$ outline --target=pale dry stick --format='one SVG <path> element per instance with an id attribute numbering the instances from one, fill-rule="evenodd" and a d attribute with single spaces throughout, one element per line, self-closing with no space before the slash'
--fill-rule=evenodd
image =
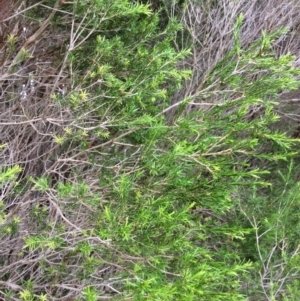
<path id="1" fill-rule="evenodd" d="M 32 270 L 37 266 L 39 265 L 39 261 L 38 260 L 34 260 L 36 261 L 30 265 L 25 265 L 21 271 L 19 270 L 10 272 L 14 274 L 14 276 L 11 276 L 10 279 L 12 282 L 17 283 L 20 281 L 23 281 L 20 279 L 24 279 L 26 276 L 27 275 L 31 273 L 32 275 Z"/>
<path id="2" fill-rule="evenodd" d="M 78 199 L 78 203 L 82 205 L 82 206 L 86 208 L 90 211 L 92 212 L 96 212 L 95 209 L 92 208 L 81 200 L 82 199 Z M 54 189 L 53 192 L 56 192 Z M 91 188 L 91 185 L 90 186 Z"/>
<path id="3" fill-rule="evenodd" d="M 112 167 L 110 168 L 114 168 L 120 166 L 125 162 L 127 161 L 132 157 L 133 157 L 140 152 L 141 147 L 139 147 L 134 153 L 129 156 L 131 157 L 124 157 L 126 158 L 122 160 L 116 164 Z M 128 145 L 130 144 L 125 144 Z M 124 145 L 123 143 L 122 145 Z"/>
<path id="4" fill-rule="evenodd" d="M 167 275 L 173 276 L 181 278 L 185 277 L 181 274 L 177 274 L 170 272 L 160 269 L 159 270 L 159 271 Z M 154 265 L 148 260 L 147 259 L 147 263 L 155 269 L 159 269 Z"/>
<path id="5" fill-rule="evenodd" d="M 32 123 L 34 122 L 30 122 L 31 127 L 41 136 L 45 136 L 55 138 L 55 135 L 50 132 L 50 134 L 46 133 L 39 132 L 41 131 Z"/>
<path id="6" fill-rule="evenodd" d="M 81 36 L 78 33 L 82 25 L 84 21 L 88 17 L 89 9 L 85 14 L 83 18 L 81 20 L 77 29 L 75 31 L 75 20 L 73 17 L 72 22 L 71 29 L 70 40 L 69 44 L 68 51 L 71 51 L 75 49 L 75 44 L 77 40 Z M 79 37 L 75 36 L 78 34 L 78 36 Z M 83 32 L 82 30 L 81 33 Z"/>
<path id="7" fill-rule="evenodd" d="M 218 34 L 213 32 L 218 31 L 218 27 L 221 27 L 221 25 L 217 25 L 215 24 L 209 28 L 205 29 L 200 23 L 208 24 L 212 23 L 216 20 L 213 20 L 210 15 L 214 11 L 204 13 L 202 8 L 202 14 L 201 11 L 201 6 L 195 3 L 191 3 L 191 5 L 187 7 L 182 21 L 185 23 L 186 28 L 190 29 L 190 34 L 193 40 L 194 48 L 193 46 L 194 52 L 193 61 L 192 65 L 194 70 L 192 79 L 187 90 L 193 95 L 200 91 L 207 76 L 210 72 L 219 59 L 220 55 L 213 55 L 213 62 L 209 57 L 205 61 L 210 68 L 202 68 L 199 65 L 199 61 L 203 60 L 203 52 L 207 54 L 210 57 L 212 49 L 217 49 L 216 53 L 222 53 L 223 46 L 218 45 L 217 47 L 207 47 L 212 43 L 216 43 L 220 44 L 216 38 L 216 35 L 221 36 L 230 36 L 227 34 L 222 33 Z M 197 46 L 200 42 L 200 46 L 204 35 L 205 39 L 203 47 L 202 45 L 202 49 L 199 53 Z M 226 26 L 222 26 L 222 30 L 231 24 L 230 22 L 225 22 Z M 224 19 L 219 18 L 219 24 Z M 206 35 L 202 28 L 207 31 L 205 33 L 211 32 Z M 201 69 L 202 76 L 198 73 Z M 211 42 L 207 43 L 210 38 Z M 196 29 L 200 26 L 200 30 Z M 208 21 L 209 17 L 211 20 Z"/>
<path id="8" fill-rule="evenodd" d="M 44 118 L 46 119 L 42 119 L 49 122 L 50 123 L 60 126 L 63 124 L 67 123 L 72 120 L 70 119 L 71 120 L 67 119 L 62 119 L 48 118 Z M 33 121 L 35 121 L 34 119 Z"/>
<path id="9" fill-rule="evenodd" d="M 33 259 L 21 259 L 17 261 L 15 261 L 11 263 L 0 269 L 1 276 L 2 275 L 6 275 L 4 274 L 8 271 L 12 271 L 13 269 L 13 268 L 22 266 L 22 265 L 26 266 L 30 264 L 33 264 L 44 259 L 44 254 L 40 254 L 37 258 Z"/>
<path id="10" fill-rule="evenodd" d="M 212 174 L 214 173 L 212 169 L 210 169 L 210 167 L 196 159 L 197 158 L 193 158 L 195 157 L 191 155 L 187 157 L 191 159 L 200 165 L 204 167 Z"/>
<path id="11" fill-rule="evenodd" d="M 57 88 L 59 79 L 60 79 L 63 72 L 67 64 L 68 58 L 70 52 L 78 47 L 82 44 L 94 33 L 95 29 L 91 30 L 88 35 L 84 38 L 77 44 L 76 43 L 76 42 L 79 38 L 86 28 L 85 27 L 81 25 L 85 22 L 84 21 L 88 16 L 89 11 L 87 11 L 81 20 L 79 24 L 77 29 L 75 31 L 75 18 L 73 17 L 72 21 L 70 37 L 69 44 L 68 48 L 61 66 L 59 74 L 57 76 L 52 89 L 51 94 L 54 94 Z M 72 79 L 73 73 L 72 66 L 70 66 L 70 73 Z M 102 22 L 103 20 L 99 21 Z M 83 28 L 80 27 L 82 26 Z"/>
<path id="12" fill-rule="evenodd" d="M 39 37 L 40 37 L 50 24 L 50 23 L 56 12 L 56 10 L 59 6 L 60 4 L 60 0 L 56 0 L 56 2 L 54 6 L 52 11 L 49 16 L 42 24 L 37 31 L 28 38 L 22 46 L 19 51 L 15 57 L 8 70 L 8 74 L 10 74 L 13 66 L 14 66 L 19 62 L 20 58 L 23 54 L 25 49 L 31 44 L 37 41 Z"/>
<path id="13" fill-rule="evenodd" d="M 66 14 L 73 16 L 74 14 L 70 12 L 63 10 L 52 7 L 47 6 L 47 5 L 42 4 L 38 4 L 41 6 L 51 10 L 54 10 L 61 13 Z M 60 4 L 65 5 L 63 4 L 67 4 L 67 3 L 63 3 L 63 1 L 61 1 Z M 68 3 L 70 4 L 71 4 L 73 3 Z"/>
<path id="14" fill-rule="evenodd" d="M 299 103 L 300 102 L 300 98 L 292 98 L 294 99 L 281 100 L 282 103 L 288 103 L 286 104 L 291 103 Z"/>
<path id="15" fill-rule="evenodd" d="M 49 202 L 51 203 L 59 215 L 65 222 L 78 231 L 80 232 L 78 233 L 82 233 L 82 229 L 73 224 L 72 222 L 65 217 L 60 208 L 58 204 L 59 202 L 59 201 L 56 197 L 52 192 L 53 191 L 49 190 L 46 193 L 46 194 L 48 197 Z M 97 238 L 98 241 L 102 243 L 108 245 L 110 240 L 104 241 L 99 238 Z M 54 200 L 56 201 L 53 201 Z"/>
<path id="16" fill-rule="evenodd" d="M 288 118 L 289 119 L 296 121 L 299 121 L 300 117 L 300 114 L 288 113 L 284 113 L 280 111 L 277 113 L 279 113 L 284 116 Z"/>
<path id="17" fill-rule="evenodd" d="M 13 290 L 22 291 L 23 289 L 22 287 L 13 283 L 9 280 L 7 281 L 0 281 L 0 287 L 5 288 L 10 288 L 8 289 Z"/>
<path id="18" fill-rule="evenodd" d="M 28 7 L 16 13 L 15 13 L 11 16 L 3 20 L 3 22 L 9 21 L 10 19 L 14 18 L 19 15 L 20 15 L 29 10 L 35 7 L 40 5 L 43 1 L 42 1 L 40 2 L 39 2 L 35 4 L 31 5 Z"/>
<path id="19" fill-rule="evenodd" d="M 45 285 L 35 285 L 34 288 L 37 289 L 37 288 L 44 289 L 46 286 L 46 288 L 50 287 L 63 288 L 63 289 L 75 291 L 81 293 L 82 291 L 82 289 L 80 288 L 75 287 L 77 286 L 69 286 L 65 284 L 49 284 Z"/>
<path id="20" fill-rule="evenodd" d="M 260 235 L 258 233 L 259 228 L 259 224 L 257 222 L 255 217 L 253 215 L 253 220 L 250 218 L 248 216 L 244 210 L 240 207 L 241 212 L 245 215 L 248 220 L 253 228 L 255 229 L 256 239 L 256 244 L 258 252 L 259 257 L 261 262 L 262 262 L 263 264 L 264 260 L 261 253 L 260 249 L 259 240 L 261 237 L 267 233 L 272 230 L 272 228 L 267 230 Z"/>
<path id="21" fill-rule="evenodd" d="M 270 32 L 280 27 L 289 27 L 296 26 L 299 21 L 299 9 L 295 1 L 291 1 L 288 5 L 282 5 L 282 1 L 271 0 L 261 1 L 246 1 L 220 0 L 212 7 L 210 2 L 206 2 L 200 3 L 192 0 L 182 15 L 181 21 L 185 24 L 185 28 L 188 30 L 193 41 L 193 56 L 188 60 L 186 60 L 186 66 L 193 66 L 193 75 L 191 81 L 183 88 L 186 95 L 194 96 L 196 91 L 204 84 L 214 67 L 228 52 L 233 42 L 233 37 L 232 32 L 237 16 L 242 12 L 244 16 L 244 21 L 242 25 L 240 38 L 242 48 L 250 45 L 260 37 L 261 31 L 265 29 Z M 297 9 L 289 9 L 295 4 Z M 177 98 L 175 101 L 181 100 Z"/>
<path id="22" fill-rule="evenodd" d="M 106 122 L 105 122 L 96 126 L 89 127 L 85 127 L 79 126 L 79 125 L 74 122 L 76 121 L 72 122 L 71 126 L 73 125 L 74 127 L 82 130 L 87 131 L 98 129 L 100 128 L 104 130 L 106 130 L 108 129 L 104 126 L 102 125 L 108 123 Z"/>
<path id="23" fill-rule="evenodd" d="M 214 87 L 218 82 L 219 84 L 219 79 L 216 80 L 216 81 L 209 86 L 204 89 L 196 95 L 193 95 L 193 97 L 190 97 L 186 95 L 185 96 L 181 101 L 179 101 L 168 107 L 159 113 L 154 117 L 156 117 L 160 116 L 166 113 L 172 109 L 177 107 L 186 102 L 189 104 L 189 101 L 187 100 L 191 99 L 191 102 L 193 98 L 201 94 L 201 93 L 205 93 L 208 90 Z"/>
<path id="24" fill-rule="evenodd" d="M 74 125 L 75 126 L 77 122 L 82 120 L 84 121 L 87 119 L 83 119 L 87 116 L 90 116 L 92 112 L 94 112 L 100 108 L 106 105 L 105 104 L 105 103 L 94 107 L 94 108 L 89 110 L 83 114 L 78 117 L 70 123 L 70 126 Z M 104 94 L 91 98 L 89 98 L 90 103 L 91 102 L 96 99 L 97 99 L 102 96 L 105 97 L 105 94 Z M 107 112 L 109 111 L 112 106 L 111 104 L 106 110 L 102 117 L 103 118 L 107 116 Z M 109 121 L 105 121 L 106 124 Z M 98 120 L 97 123 L 99 122 Z"/>
<path id="25" fill-rule="evenodd" d="M 111 285 L 115 284 L 113 282 L 112 284 L 110 278 L 108 281 L 110 282 L 102 285 L 99 286 L 104 286 L 108 288 L 114 292 L 120 295 L 121 295 L 121 292 L 111 286 Z M 115 283 L 118 283 L 121 281 L 115 281 Z"/>
<path id="26" fill-rule="evenodd" d="M 108 141 L 95 146 L 90 147 L 87 149 L 88 151 L 95 150 L 102 147 L 112 144 L 116 141 L 117 141 L 122 138 L 127 136 L 134 132 L 136 130 L 131 130 L 127 132 L 126 132 L 115 138 L 113 138 Z M 83 156 L 86 151 L 83 151 L 76 154 L 67 159 L 73 159 L 79 156 Z"/>
<path id="27" fill-rule="evenodd" d="M 59 201 L 57 200 L 55 195 L 50 191 L 49 191 L 45 193 L 48 197 L 48 199 L 51 204 L 55 209 L 61 218 L 68 224 L 75 229 L 81 233 L 82 231 L 83 230 L 79 227 L 78 227 L 75 225 L 65 217 L 60 208 L 58 204 Z M 55 201 L 52 200 L 54 199 Z"/>
<path id="28" fill-rule="evenodd" d="M 64 162 L 68 163 L 72 162 L 76 164 L 80 164 L 89 165 L 97 167 L 103 168 L 106 166 L 95 163 L 90 162 L 83 160 L 78 160 L 70 158 L 67 158 L 63 159 L 59 158 L 58 157 L 57 162 Z M 109 154 L 101 153 L 99 154 L 103 155 L 107 155 Z"/>
<path id="29" fill-rule="evenodd" d="M 284 277 L 279 279 L 278 278 L 282 275 L 285 269 L 285 267 L 283 267 L 280 272 L 280 275 L 276 277 L 278 280 L 277 279 L 277 283 L 281 283 L 280 284 L 276 291 L 274 295 L 274 297 L 277 297 L 282 291 L 282 287 L 283 289 L 284 284 L 286 284 L 288 279 L 292 276 L 291 271 L 287 273 Z"/>
<path id="30" fill-rule="evenodd" d="M 264 269 L 266 272 L 269 271 L 270 267 L 270 263 L 274 253 L 276 250 L 278 246 L 277 247 L 277 243 L 271 250 L 268 255 L 267 261 L 264 261 Z"/>
<path id="31" fill-rule="evenodd" d="M 4 126 L 15 125 L 20 125 L 29 124 L 27 123 L 31 124 L 32 122 L 39 121 L 43 120 L 43 118 L 35 118 L 37 119 L 25 120 L 27 121 L 11 122 L 0 122 L 0 125 L 6 125 Z"/>
<path id="32" fill-rule="evenodd" d="M 212 106 L 210 107 L 222 106 L 222 104 L 217 104 L 211 103 L 201 102 L 197 103 L 192 101 L 188 103 L 190 104 L 188 105 L 199 106 Z"/>
<path id="33" fill-rule="evenodd" d="M 291 275 L 292 270 L 286 273 L 286 275 L 282 278 L 283 273 L 285 272 L 286 264 L 285 262 L 280 262 L 282 263 L 273 266 L 273 268 L 277 269 L 278 273 L 274 276 L 275 278 L 276 283 L 279 283 L 279 285 L 275 292 L 273 294 L 272 298 L 276 297 L 277 296 L 282 292 L 282 288 L 283 286 L 287 281 L 287 280 Z M 269 270 L 270 262 L 273 256 L 273 254 L 278 247 L 278 244 L 276 244 L 272 249 L 268 256 L 267 264 L 265 265 L 267 271 Z M 297 253 L 299 249 L 299 245 L 296 250 L 293 252 L 292 257 L 294 256 L 295 252 Z M 285 248 L 288 246 L 287 245 L 285 242 L 283 248 Z M 265 274 L 267 275 L 269 273 Z"/>
<path id="34" fill-rule="evenodd" d="M 263 274 L 261 271 L 259 272 L 260 278 L 260 283 L 263 290 L 263 292 L 268 301 L 272 301 L 273 300 L 273 296 L 270 297 L 268 293 L 270 288 L 268 284 L 267 288 L 265 285 L 265 280 L 270 273 L 269 264 L 270 266 L 270 261 L 276 249 L 277 249 L 277 245 L 274 246 L 270 252 L 268 256 L 267 263 L 266 261 L 262 256 L 260 246 L 260 238 L 273 229 L 271 228 L 259 235 L 258 232 L 258 225 L 254 216 L 253 217 L 253 223 L 250 221 L 252 225 L 255 229 L 256 235 L 256 245 L 260 260 L 263 266 Z"/>
<path id="35" fill-rule="evenodd" d="M 11 206 L 15 205 L 15 206 L 11 211 L 10 210 L 6 216 L 6 220 L 10 219 L 12 217 L 16 214 L 20 212 L 21 208 L 29 205 L 35 202 L 36 201 L 35 199 L 31 199 L 31 195 L 33 191 L 33 190 L 29 189 L 31 190 L 25 191 L 27 192 L 23 195 L 22 204 L 21 202 L 17 203 L 14 203 L 9 206 Z"/>
<path id="36" fill-rule="evenodd" d="M 212 154 L 210 153 L 215 147 L 219 146 L 219 144 L 232 134 L 232 131 L 226 135 L 222 137 L 216 142 L 203 154 L 201 155 L 204 156 L 208 156 Z M 221 153 L 223 152 L 225 151 L 221 151 Z"/>
<path id="37" fill-rule="evenodd" d="M 60 71 L 58 75 L 57 74 L 56 79 L 54 83 L 53 84 L 53 85 L 50 95 L 54 95 L 61 77 L 62 77 L 62 75 L 67 64 L 69 54 L 69 50 L 68 50 L 64 57 L 64 59 L 61 65 Z M 73 75 L 71 71 L 71 73 L 71 78 Z"/>
<path id="38" fill-rule="evenodd" d="M 56 12 L 56 10 L 59 6 L 60 2 L 60 0 L 57 0 L 49 16 L 42 24 L 38 30 L 26 40 L 22 48 L 25 48 L 37 40 L 42 34 L 50 24 L 50 22 L 54 16 Z M 17 54 L 16 58 L 17 58 L 19 54 Z"/>
<path id="39" fill-rule="evenodd" d="M 71 51 L 79 47 L 94 33 L 96 29 L 94 28 L 78 43 L 76 45 L 76 43 L 80 36 L 81 37 L 84 31 L 88 29 L 84 26 L 83 27 L 83 23 L 88 16 L 89 13 L 91 12 L 92 8 L 90 8 L 80 22 L 78 27 L 76 31 L 74 33 L 74 20 L 73 18 L 72 24 L 72 28 L 71 32 L 72 42 L 70 40 L 70 51 Z M 106 11 L 99 22 L 100 23 L 106 20 L 105 16 L 107 13 L 107 11 Z M 93 22 L 92 20 L 91 23 Z"/>

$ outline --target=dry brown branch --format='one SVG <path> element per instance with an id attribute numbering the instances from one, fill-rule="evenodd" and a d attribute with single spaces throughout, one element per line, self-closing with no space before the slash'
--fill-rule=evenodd
<path id="1" fill-rule="evenodd" d="M 217 83 L 213 87 L 214 94 L 209 95 L 207 92 L 207 81 L 209 76 L 216 65 L 219 62 L 226 56 L 233 46 L 233 30 L 238 16 L 242 13 L 244 17 L 240 38 L 242 48 L 246 48 L 254 42 L 260 39 L 262 32 L 271 33 L 279 29 L 287 28 L 288 32 L 277 40 L 273 46 L 275 52 L 280 56 L 289 52 L 296 56 L 295 64 L 296 66 L 300 56 L 299 48 L 300 42 L 299 29 L 300 19 L 300 8 L 296 0 L 291 0 L 284 3 L 280 0 L 271 0 L 263 1 L 259 0 L 249 1 L 245 0 L 237 1 L 232 0 L 208 1 L 196 1 L 190 0 L 187 4 L 181 16 L 181 20 L 184 25 L 182 37 L 177 37 L 181 44 L 179 48 L 192 46 L 192 54 L 190 58 L 183 63 L 182 67 L 187 68 L 192 70 L 192 79 L 186 83 L 183 89 L 174 94 L 172 101 L 169 108 L 165 109 L 168 119 L 171 120 L 177 111 L 177 104 L 187 99 L 191 103 L 187 107 L 185 113 L 187 113 L 194 109 L 199 110 L 209 110 L 210 108 L 207 103 L 214 105 L 223 102 L 221 83 Z M 236 95 L 226 93 L 226 99 L 235 99 Z M 202 101 L 206 104 L 201 106 Z"/>
<path id="2" fill-rule="evenodd" d="M 14 14 L 6 16 L 4 43 L 0 45 L 0 145 L 6 145 L 0 149 L 0 168 L 6 168 L 17 165 L 23 168 L 17 179 L 1 186 L 0 195 L 4 205 L 5 220 L 0 226 L 4 230 L 0 235 L 1 244 L 0 255 L 2 262 L 0 266 L 0 300 L 5 290 L 14 290 L 16 297 L 23 289 L 20 285 L 24 279 L 34 279 L 34 293 L 45 292 L 54 300 L 70 300 L 79 297 L 86 284 L 78 281 L 76 275 L 83 274 L 84 257 L 78 256 L 77 245 L 86 241 L 100 249 L 94 255 L 104 262 L 91 275 L 95 280 L 95 285 L 104 292 L 102 298 L 110 299 L 112 295 L 120 293 L 118 288 L 124 284 L 113 275 L 120 269 L 113 257 L 116 251 L 111 245 L 110 239 L 88 238 L 83 234 L 83 229 L 87 230 L 96 224 L 96 209 L 84 199 L 73 196 L 63 197 L 57 194 L 57 183 L 67 183 L 75 186 L 85 178 L 90 184 L 89 190 L 105 199 L 105 187 L 100 192 L 97 179 L 99 171 L 103 167 L 100 162 L 96 164 L 91 163 L 77 138 L 67 137 L 66 130 L 70 128 L 74 132 L 104 129 L 110 124 L 104 117 L 99 126 L 89 125 L 86 114 L 74 116 L 66 106 L 62 106 L 58 100 L 67 97 L 72 85 L 72 71 L 69 67 L 68 58 L 70 50 L 68 43 L 75 49 L 83 41 L 79 39 L 83 25 L 72 13 L 60 9 L 60 1 L 57 0 L 53 8 L 40 3 L 26 7 L 25 2 L 16 7 Z M 24 247 L 26 238 L 36 235 L 51 239 L 58 238 L 65 242 L 61 251 L 37 248 L 30 250 Z M 125 133 L 114 140 L 110 140 L 105 143 L 99 143 L 91 138 L 90 151 L 96 153 L 105 160 L 108 154 L 107 149 L 130 133 Z M 45 19 L 39 24 L 23 17 L 37 6 L 45 10 Z M 50 270 L 54 267 L 60 267 L 62 260 L 66 262 L 66 268 L 53 285 Z M 45 191 L 36 190 L 32 181 L 43 177 L 48 179 L 49 189 Z M 62 31 L 50 23 L 51 19 L 59 14 L 64 18 L 66 30 Z M 102 257 L 102 250 L 110 250 L 108 256 Z M 66 141 L 60 144 L 56 137 L 63 137 Z M 24 49 L 28 52 L 29 56 L 23 59 Z M 11 231 L 15 223 L 18 230 Z M 111 170 L 117 164 L 112 162 Z M 60 234 L 57 229 L 65 229 Z M 9 38 L 13 39 L 12 43 L 7 42 Z M 1 276 L 8 280 L 4 282 Z"/>

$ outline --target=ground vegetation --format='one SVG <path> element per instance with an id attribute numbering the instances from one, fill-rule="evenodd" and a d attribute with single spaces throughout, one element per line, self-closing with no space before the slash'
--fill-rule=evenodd
<path id="1" fill-rule="evenodd" d="M 99 0 L 47 1 L 2 1 L 0 8 L 0 300 L 196 300 L 219 301 L 258 300 L 275 301 L 299 300 L 299 165 L 299 40 L 300 8 L 296 0 L 289 0 L 283 6 L 280 0 L 160 1 Z"/>

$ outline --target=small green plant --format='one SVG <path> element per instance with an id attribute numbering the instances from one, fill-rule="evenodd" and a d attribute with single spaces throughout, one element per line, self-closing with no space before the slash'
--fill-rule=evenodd
<path id="1" fill-rule="evenodd" d="M 34 183 L 34 187 L 32 187 L 38 191 L 44 192 L 48 190 L 50 188 L 49 186 L 48 179 L 45 177 L 43 177 L 35 179 L 31 177 L 29 180 L 33 183 Z"/>
<path id="2" fill-rule="evenodd" d="M 10 53 L 12 53 L 15 49 L 15 45 L 17 41 L 17 37 L 11 34 L 7 37 L 8 48 Z"/>
<path id="3" fill-rule="evenodd" d="M 3 183 L 11 181 L 17 178 L 18 175 L 21 171 L 22 170 L 20 166 L 16 165 L 15 166 L 0 170 L 0 183 Z"/>
<path id="4" fill-rule="evenodd" d="M 89 286 L 87 286 L 87 287 L 83 289 L 83 294 L 86 301 L 95 301 L 99 298 L 97 298 L 98 295 L 96 291 L 93 287 Z"/>

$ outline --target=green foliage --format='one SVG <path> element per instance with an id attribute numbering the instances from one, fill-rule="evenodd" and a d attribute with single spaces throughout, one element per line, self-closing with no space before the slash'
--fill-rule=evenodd
<path id="1" fill-rule="evenodd" d="M 48 190 L 49 188 L 48 179 L 44 177 L 43 177 L 36 179 L 36 180 L 32 178 L 28 179 L 33 183 L 34 183 L 34 187 L 32 187 L 38 191 L 44 192 Z"/>
<path id="2" fill-rule="evenodd" d="M 7 221 L 7 213 L 5 210 L 5 205 L 2 199 L 0 201 L 0 225 L 1 233 L 0 237 L 11 235 L 17 233 L 19 224 L 20 221 L 18 217 L 16 217 L 9 221 Z M 20 166 L 16 165 L 14 166 L 0 169 L 0 189 L 4 189 L 1 191 L 5 191 L 6 187 L 10 184 L 14 184 L 15 181 L 17 177 L 21 171 L 22 170 Z"/>
<path id="3" fill-rule="evenodd" d="M 188 115 L 179 116 L 170 127 L 159 114 L 167 106 L 168 94 L 162 84 L 174 87 L 188 74 L 171 69 L 187 52 L 176 54 L 170 46 L 169 39 L 162 40 L 154 35 L 158 17 L 154 15 L 142 20 L 133 18 L 126 32 L 119 30 L 117 35 L 97 36 L 92 43 L 94 51 L 89 60 L 80 60 L 81 52 L 75 55 L 79 61 L 78 71 L 85 66 L 89 72 L 86 85 L 99 81 L 103 84 L 98 88 L 89 90 L 83 86 L 88 96 L 86 101 L 69 101 L 72 108 L 81 115 L 94 107 L 93 112 L 99 113 L 99 121 L 103 114 L 112 121 L 105 124 L 113 137 L 124 137 L 121 141 L 130 145 L 137 145 L 141 148 L 136 158 L 139 167 L 129 166 L 130 173 L 125 171 L 109 176 L 112 189 L 105 194 L 110 201 L 97 215 L 97 233 L 101 239 L 110 239 L 120 253 L 136 259 L 134 265 L 127 266 L 134 274 L 134 279 L 127 280 L 126 289 L 135 300 L 149 299 L 154 300 L 243 300 L 243 296 L 239 294 L 240 281 L 250 265 L 242 262 L 235 251 L 240 241 L 252 231 L 237 224 L 231 225 L 230 217 L 224 217 L 238 203 L 233 196 L 239 187 L 268 186 L 263 176 L 269 171 L 251 167 L 251 160 L 279 161 L 294 155 L 292 147 L 295 142 L 283 134 L 270 132 L 268 125 L 278 120 L 272 109 L 274 96 L 280 91 L 295 89 L 299 85 L 293 77 L 300 72 L 292 68 L 293 57 L 289 55 L 276 59 L 270 48 L 271 37 L 263 36 L 262 40 L 244 50 L 238 44 L 238 35 L 235 31 L 236 48 L 222 61 L 217 65 L 208 79 L 207 86 L 220 79 L 225 91 L 209 91 L 198 97 L 209 97 L 210 93 L 220 93 L 226 101 L 207 112 L 193 112 Z M 263 106 L 264 113 L 260 118 L 249 120 L 247 116 L 252 107 L 258 105 Z M 242 95 L 239 99 L 231 102 L 226 90 Z M 172 37 L 173 20 L 164 35 Z M 237 30 L 242 22 L 241 17 L 237 22 Z M 108 162 L 114 162 L 113 156 Z M 87 99 L 93 99 L 92 104 Z"/>
<path id="4" fill-rule="evenodd" d="M 263 32 L 261 40 L 244 49 L 240 43 L 239 35 L 243 20 L 242 14 L 237 20 L 234 31 L 234 46 L 225 58 L 216 65 L 204 84 L 203 92 L 193 97 L 200 102 L 215 95 L 222 100 L 205 111 L 186 111 L 190 98 L 180 100 L 178 113 L 171 122 L 167 121 L 171 97 L 183 81 L 189 79 L 190 71 L 178 68 L 179 62 L 190 54 L 189 50 L 178 51 L 172 46 L 180 25 L 172 18 L 161 30 L 159 15 L 150 11 L 149 6 L 120 0 L 115 1 L 94 0 L 90 1 L 74 1 L 70 43 L 65 63 L 69 69 L 72 90 L 66 95 L 52 95 L 53 101 L 69 114 L 64 123 L 64 130 L 52 136 L 64 161 L 73 167 L 54 179 L 45 174 L 37 178 L 29 177 L 36 202 L 31 208 L 32 233 L 21 236 L 23 252 L 30 254 L 30 259 L 41 255 L 34 268 L 34 275 L 42 275 L 39 281 L 30 280 L 20 286 L 18 297 L 22 300 L 46 300 L 49 290 L 46 284 L 54 291 L 52 298 L 64 298 L 70 286 L 82 300 L 92 301 L 100 299 L 105 292 L 111 297 L 135 300 L 181 300 L 232 301 L 244 300 L 246 292 L 240 290 L 244 283 L 257 276 L 256 269 L 276 271 L 278 261 L 283 267 L 283 276 L 298 272 L 299 258 L 297 241 L 299 229 L 291 224 L 298 219 L 299 200 L 297 194 L 299 187 L 293 183 L 294 167 L 292 162 L 287 171 L 280 169 L 276 179 L 274 169 L 294 157 L 298 141 L 270 128 L 279 119 L 273 108 L 278 92 L 299 88 L 296 76 L 300 73 L 292 65 L 293 58 L 290 54 L 276 58 L 271 49 L 272 42 L 283 32 L 268 35 Z M 16 217 L 8 223 L 0 202 L 0 221 L 4 223 L 4 235 L 15 234 L 20 221 Z M 294 279 L 287 282 L 281 299 L 296 298 L 299 283 Z M 277 298 L 281 288 L 277 275 L 264 290 L 271 300 Z M 13 182 L 20 168 L 16 166 L 0 172 L 0 183 Z M 258 118 L 251 117 L 251 110 L 259 105 L 262 112 Z M 263 285 L 270 277 L 267 273 L 264 278 L 255 282 Z M 64 290 L 56 293 L 60 283 Z"/>
<path id="5" fill-rule="evenodd" d="M 84 296 L 86 301 L 96 301 L 97 299 L 97 295 L 98 295 L 96 291 L 92 287 L 88 286 L 89 287 L 84 288 L 83 293 Z"/>
<path id="6" fill-rule="evenodd" d="M 299 184 L 296 178 L 299 171 L 299 166 L 293 159 L 287 163 L 273 166 L 274 170 L 272 176 L 269 180 L 272 185 L 267 188 L 262 190 L 257 187 L 252 188 L 252 197 L 249 189 L 245 191 L 240 190 L 241 208 L 248 220 L 256 230 L 255 235 L 247 236 L 243 246 L 240 250 L 244 251 L 244 255 L 251 253 L 251 260 L 256 262 L 256 270 L 259 270 L 260 277 L 257 273 L 252 273 L 252 280 L 262 289 L 254 291 L 249 290 L 248 295 L 252 295 L 260 298 L 260 292 L 272 300 L 296 300 L 298 297 L 298 286 L 297 279 L 299 276 L 299 229 L 298 225 L 300 204 L 298 194 L 299 188 Z M 241 216 L 238 221 L 242 221 Z"/>
<path id="7" fill-rule="evenodd" d="M 3 169 L 0 172 L 0 183 L 5 183 L 13 180 L 16 179 L 16 178 L 21 171 L 22 170 L 20 166 L 16 165 L 15 166 Z"/>
<path id="8" fill-rule="evenodd" d="M 25 238 L 24 237 L 25 246 L 23 247 L 27 248 L 32 251 L 32 250 L 39 249 L 47 249 L 54 250 L 62 246 L 63 244 L 63 242 L 59 237 L 55 238 L 50 237 L 50 238 L 44 236 L 38 235 L 34 236 L 32 236 Z"/>
<path id="9" fill-rule="evenodd" d="M 83 51 L 88 47 L 91 55 L 86 59 L 80 49 L 71 53 L 77 58 L 76 62 L 77 70 L 84 70 L 86 80 L 91 83 L 102 83 L 93 89 L 93 94 L 102 95 L 100 99 L 94 98 L 92 103 L 72 94 L 70 98 L 71 105 L 78 109 L 96 107 L 96 112 L 103 112 L 103 102 L 108 102 L 113 110 L 121 114 L 129 120 L 141 114 L 143 109 L 150 113 L 155 114 L 163 104 L 166 98 L 178 85 L 182 79 L 187 78 L 188 72 L 184 70 L 176 70 L 176 63 L 188 54 L 188 50 L 178 53 L 170 47 L 173 36 L 180 27 L 174 20 L 170 20 L 168 27 L 161 33 L 157 32 L 158 16 L 150 13 L 146 6 L 140 5 L 133 5 L 122 1 L 122 10 L 118 11 L 121 4 L 116 0 L 113 5 L 109 7 L 109 12 L 106 17 L 107 22 L 101 22 L 101 13 L 93 19 L 97 27 L 97 31 L 101 31 L 103 25 L 107 34 L 98 35 L 93 39 L 89 39 Z M 99 7 L 100 12 L 106 10 L 107 3 L 102 3 Z M 130 12 L 124 19 L 125 11 Z M 164 85 L 168 82 L 168 92 Z"/>

